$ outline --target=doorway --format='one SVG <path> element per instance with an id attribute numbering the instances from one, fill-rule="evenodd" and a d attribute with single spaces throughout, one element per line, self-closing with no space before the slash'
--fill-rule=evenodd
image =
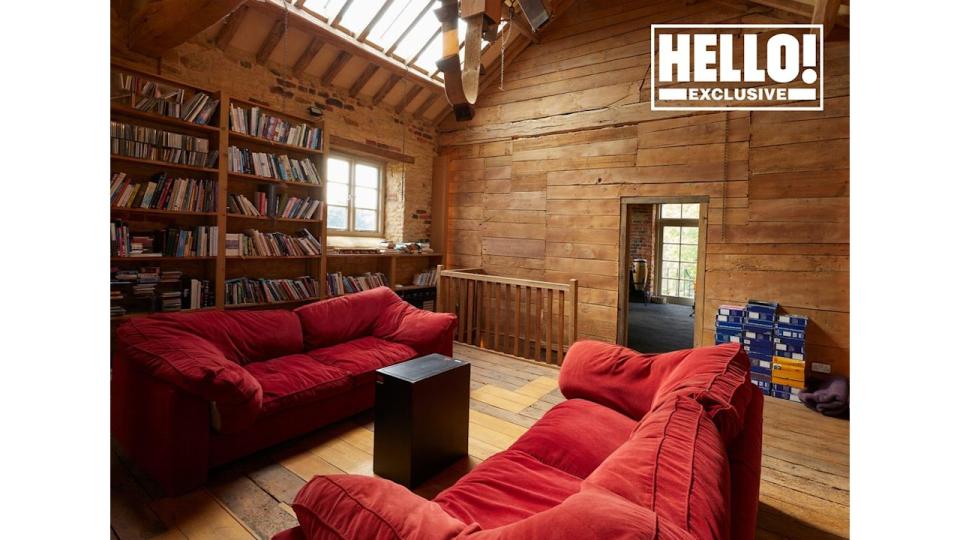
<path id="1" fill-rule="evenodd" d="M 698 345 L 701 320 L 697 307 L 702 304 L 702 292 L 707 206 L 707 200 L 698 198 L 625 198 L 621 205 L 621 268 L 618 342 L 640 352 L 655 353 L 691 348 Z"/>

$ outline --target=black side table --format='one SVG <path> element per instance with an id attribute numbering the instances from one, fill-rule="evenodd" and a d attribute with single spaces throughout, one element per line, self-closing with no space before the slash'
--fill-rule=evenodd
<path id="1" fill-rule="evenodd" d="M 432 354 L 377 370 L 374 441 L 374 474 L 413 488 L 428 479 L 467 454 L 470 392 L 470 363 L 437 354 Z"/>

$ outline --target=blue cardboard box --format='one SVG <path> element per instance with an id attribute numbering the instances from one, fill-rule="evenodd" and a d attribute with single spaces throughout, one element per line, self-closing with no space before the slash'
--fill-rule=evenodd
<path id="1" fill-rule="evenodd" d="M 804 340 L 799 340 L 779 337 L 775 337 L 773 341 L 776 351 L 780 352 L 799 353 L 803 354 L 805 344 Z"/>
<path id="2" fill-rule="evenodd" d="M 790 328 L 786 328 L 779 324 L 774 327 L 774 336 L 779 337 L 792 339 L 805 340 L 805 330 L 797 330 Z"/>
<path id="3" fill-rule="evenodd" d="M 726 315 L 718 314 L 716 317 L 717 324 L 722 323 L 742 325 L 746 318 L 743 316 Z"/>
<path id="4" fill-rule="evenodd" d="M 718 311 L 718 315 L 741 317 L 745 317 L 746 313 L 744 306 L 726 305 L 720 305 Z"/>
<path id="5" fill-rule="evenodd" d="M 757 326 L 748 323 L 744 325 L 743 332 L 743 337 L 749 339 L 766 339 L 772 341 L 773 336 L 774 336 L 772 327 Z"/>
<path id="6" fill-rule="evenodd" d="M 786 328 L 801 330 L 804 330 L 807 326 L 809 318 L 807 316 L 786 314 L 777 316 L 776 321 L 777 325 L 782 325 Z"/>

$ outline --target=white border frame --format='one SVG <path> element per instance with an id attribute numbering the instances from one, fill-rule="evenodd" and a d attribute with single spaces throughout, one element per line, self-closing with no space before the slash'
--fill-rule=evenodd
<path id="1" fill-rule="evenodd" d="M 726 111 L 735 110 L 758 111 L 824 111 L 824 33 L 822 24 L 651 24 L 651 79 L 651 111 Z M 719 29 L 746 28 L 759 28 L 774 29 L 779 28 L 812 29 L 819 30 L 819 106 L 731 106 L 727 107 L 707 106 L 702 107 L 686 106 L 657 106 L 656 83 L 657 78 L 656 63 L 657 54 L 656 31 L 661 28 L 673 28 L 677 29 L 688 28 Z"/>

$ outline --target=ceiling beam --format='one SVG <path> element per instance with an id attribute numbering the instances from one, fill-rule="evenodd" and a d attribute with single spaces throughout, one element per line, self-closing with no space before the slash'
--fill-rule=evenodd
<path id="1" fill-rule="evenodd" d="M 377 65 L 371 62 L 354 82 L 351 86 L 348 94 L 352 97 L 356 97 L 371 78 L 380 69 Z"/>
<path id="2" fill-rule="evenodd" d="M 364 42 L 369 34 L 391 6 L 395 0 L 386 0 L 378 11 L 363 30 L 360 33 L 357 37 L 358 41 Z"/>
<path id="3" fill-rule="evenodd" d="M 321 83 L 325 86 L 330 86 L 335 77 L 337 76 L 352 57 L 352 55 L 345 51 L 340 51 L 334 60 L 323 74 L 321 78 Z"/>
<path id="4" fill-rule="evenodd" d="M 277 18 L 270 31 L 262 43 L 256 55 L 256 60 L 258 64 L 264 65 L 284 36 L 286 31 L 286 24 L 284 18 Z"/>
<path id="5" fill-rule="evenodd" d="M 335 16 L 329 23 L 333 26 L 338 26 L 346 12 L 349 9 L 353 2 L 353 0 L 347 0 L 342 6 Z"/>
<path id="6" fill-rule="evenodd" d="M 414 113 L 414 117 L 422 119 L 427 111 L 428 111 L 438 98 L 438 95 L 432 94 L 418 107 Z"/>
<path id="7" fill-rule="evenodd" d="M 180 45 L 221 20 L 244 2 L 244 0 L 148 0 L 141 2 L 135 2 L 131 8 L 129 18 L 129 49 L 151 56 L 159 57 L 166 51 Z"/>
<path id="8" fill-rule="evenodd" d="M 214 41 L 217 47 L 222 50 L 227 48 L 238 31 L 242 23 L 248 14 L 250 9 L 248 5 L 242 5 L 231 13 L 226 20 L 225 24 L 221 27 L 216 36 Z"/>
<path id="9" fill-rule="evenodd" d="M 294 65 L 292 70 L 294 75 L 298 77 L 302 76 L 310 64 L 324 46 L 324 41 L 315 35 L 307 47 L 299 57 Z"/>
<path id="10" fill-rule="evenodd" d="M 416 98 L 423 89 L 423 87 L 419 85 L 415 85 L 411 88 L 410 88 L 395 108 L 395 112 L 399 114 L 404 111 L 409 104 Z"/>
<path id="11" fill-rule="evenodd" d="M 375 105 L 379 104 L 401 79 L 400 75 L 391 74 L 387 81 L 386 80 L 374 96 L 373 103 Z"/>
<path id="12" fill-rule="evenodd" d="M 817 0 L 814 6 L 811 21 L 812 24 L 823 24 L 823 35 L 824 39 L 829 36 L 835 24 L 840 5 L 840 0 Z"/>

